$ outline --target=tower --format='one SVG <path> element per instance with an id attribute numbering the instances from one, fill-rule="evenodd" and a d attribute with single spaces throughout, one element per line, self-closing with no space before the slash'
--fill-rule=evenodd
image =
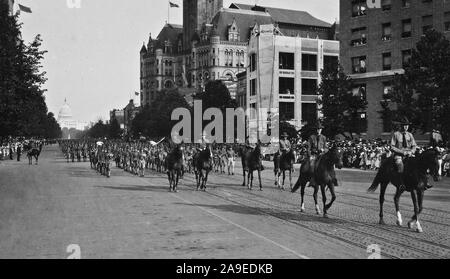
<path id="1" fill-rule="evenodd" d="M 215 15 L 223 6 L 223 0 L 183 0 L 183 40 L 184 50 L 187 51 L 191 49 L 191 41 L 195 34 L 198 35 L 201 28 L 204 23 L 209 24 L 212 20 Z"/>

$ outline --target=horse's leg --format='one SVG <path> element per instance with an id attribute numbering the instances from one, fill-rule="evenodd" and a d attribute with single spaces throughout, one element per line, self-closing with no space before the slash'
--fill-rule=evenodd
<path id="1" fill-rule="evenodd" d="M 172 192 L 172 184 L 171 173 L 169 172 L 166 174 L 168 175 L 169 185 L 169 192 Z"/>
<path id="2" fill-rule="evenodd" d="M 320 208 L 318 204 L 318 196 L 319 186 L 316 184 L 314 187 L 314 191 L 313 195 L 315 203 L 316 213 L 318 215 L 322 214 L 321 213 Z"/>
<path id="3" fill-rule="evenodd" d="M 258 177 L 259 181 L 260 191 L 264 190 L 263 189 L 262 187 L 261 174 L 261 170 L 258 170 Z"/>
<path id="4" fill-rule="evenodd" d="M 323 217 L 328 218 L 326 202 L 327 201 L 326 194 L 326 186 L 328 185 L 324 184 L 321 184 L 320 187 L 322 195 L 323 207 Z"/>
<path id="5" fill-rule="evenodd" d="M 305 212 L 304 197 L 305 193 L 306 183 L 305 181 L 301 181 L 301 212 Z"/>
<path id="6" fill-rule="evenodd" d="M 244 180 L 242 186 L 244 186 L 245 188 L 246 184 L 246 173 L 243 165 L 243 178 Z"/>
<path id="7" fill-rule="evenodd" d="M 416 190 L 412 190 L 411 192 L 411 196 L 413 201 L 414 208 L 414 212 L 415 214 L 412 219 L 408 224 L 408 226 L 410 229 L 415 222 L 417 226 L 416 232 L 417 231 L 418 233 L 422 233 L 423 231 L 419 221 L 419 216 L 420 212 L 418 201 L 418 193 Z M 418 191 L 420 191 L 419 189 Z"/>
<path id="8" fill-rule="evenodd" d="M 399 226 L 402 226 L 403 223 L 402 216 L 399 209 L 400 195 L 401 197 L 402 191 L 398 188 L 397 187 L 396 193 L 394 197 L 394 202 L 397 216 L 397 220 L 396 224 Z"/>
<path id="9" fill-rule="evenodd" d="M 419 214 L 421 214 L 423 209 L 423 205 L 424 191 L 422 190 L 418 190 L 417 193 L 418 198 Z"/>
<path id="10" fill-rule="evenodd" d="M 382 183 L 381 185 L 379 201 L 380 206 L 380 210 L 379 217 L 380 217 L 379 224 L 384 225 L 385 225 L 385 223 L 383 213 L 383 207 L 385 199 L 385 194 L 388 184 L 389 183 Z"/>
<path id="11" fill-rule="evenodd" d="M 290 187 L 291 192 L 293 188 L 292 179 L 292 168 L 290 168 L 289 173 L 289 177 Z"/>
<path id="12" fill-rule="evenodd" d="M 285 190 L 284 184 L 285 185 L 286 174 L 286 170 L 282 170 L 283 180 L 281 188 L 283 190 Z"/>
<path id="13" fill-rule="evenodd" d="M 251 189 L 250 185 L 251 177 L 251 172 L 249 169 L 247 176 L 247 187 L 250 191 Z"/>
<path id="14" fill-rule="evenodd" d="M 326 207 L 327 211 L 329 210 L 336 199 L 336 197 L 334 185 L 332 181 L 328 186 L 330 191 L 331 197 L 332 197 L 330 202 Z"/>
<path id="15" fill-rule="evenodd" d="M 38 165 L 38 157 L 40 156 L 37 156 L 35 157 L 36 161 L 36 165 Z"/>

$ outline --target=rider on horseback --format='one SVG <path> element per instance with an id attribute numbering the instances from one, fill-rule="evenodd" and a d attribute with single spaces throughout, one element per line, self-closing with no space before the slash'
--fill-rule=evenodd
<path id="1" fill-rule="evenodd" d="M 317 166 L 317 159 L 322 155 L 328 151 L 327 142 L 327 138 L 322 134 L 323 126 L 321 123 L 318 123 L 316 127 L 316 134 L 314 134 L 309 137 L 307 154 L 309 159 L 307 162 L 310 166 L 312 174 L 310 182 L 309 187 L 315 187 L 316 183 L 314 174 Z M 335 186 L 338 186 L 337 180 L 334 176 L 333 181 Z"/>
<path id="2" fill-rule="evenodd" d="M 280 145 L 280 155 L 282 156 L 286 156 L 291 150 L 291 144 L 289 140 L 288 139 L 288 135 L 285 131 L 281 136 L 282 139 L 281 139 L 279 143 Z M 293 149 L 294 158 L 296 158 L 296 155 L 294 150 Z M 294 167 L 292 167 L 292 171 L 294 171 Z"/>
<path id="3" fill-rule="evenodd" d="M 402 131 L 396 131 L 393 135 L 391 141 L 391 149 L 394 154 L 394 159 L 397 170 L 400 175 L 401 182 L 400 189 L 404 191 L 406 188 L 403 181 L 404 163 L 403 161 L 404 157 L 414 157 L 416 152 L 417 146 L 414 137 L 412 133 L 408 132 L 411 122 L 405 117 L 398 123 L 402 126 Z M 427 184 L 426 189 L 432 188 L 433 186 Z"/>

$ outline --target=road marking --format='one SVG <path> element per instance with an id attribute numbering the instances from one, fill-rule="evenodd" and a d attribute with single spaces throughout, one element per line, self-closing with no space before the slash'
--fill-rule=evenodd
<path id="1" fill-rule="evenodd" d="M 295 251 L 285 246 L 274 241 L 255 232 L 230 220 L 226 218 L 216 214 L 206 209 L 196 205 L 193 203 L 187 200 L 176 195 L 172 196 L 186 203 L 188 203 L 198 208 L 203 211 L 220 219 L 241 229 L 260 238 L 281 248 L 284 250 L 289 252 L 295 255 L 300 258 L 305 259 L 309 259 L 308 257 L 298 253 Z"/>

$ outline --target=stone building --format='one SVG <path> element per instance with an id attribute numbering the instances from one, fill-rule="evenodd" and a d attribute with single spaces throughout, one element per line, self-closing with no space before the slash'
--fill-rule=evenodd
<path id="1" fill-rule="evenodd" d="M 205 0 L 184 1 L 183 14 L 183 26 L 166 24 L 156 39 L 150 38 L 148 44 L 141 47 L 141 105 L 150 104 L 156 93 L 164 89 L 169 89 L 175 87 L 188 89 L 194 92 L 202 90 L 208 80 L 222 80 L 227 86 L 234 98 L 237 92 L 237 75 L 247 70 L 248 66 L 248 45 L 251 33 L 255 26 L 270 24 L 274 24 L 284 36 L 325 39 L 331 39 L 335 37 L 335 28 L 330 24 L 320 20 L 303 11 L 298 11 L 233 3 L 229 8 L 223 8 L 223 1 Z"/>

